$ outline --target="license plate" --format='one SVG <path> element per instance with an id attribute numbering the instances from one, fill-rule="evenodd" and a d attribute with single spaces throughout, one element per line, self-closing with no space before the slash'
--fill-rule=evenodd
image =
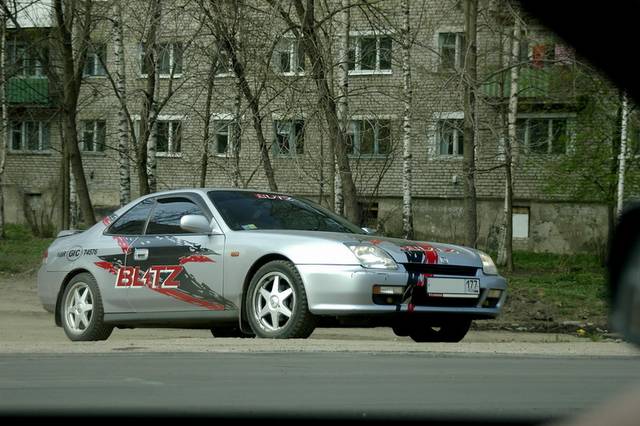
<path id="1" fill-rule="evenodd" d="M 480 292 L 479 279 L 449 278 L 427 278 L 427 292 L 429 296 L 442 297 L 473 298 L 478 297 Z"/>

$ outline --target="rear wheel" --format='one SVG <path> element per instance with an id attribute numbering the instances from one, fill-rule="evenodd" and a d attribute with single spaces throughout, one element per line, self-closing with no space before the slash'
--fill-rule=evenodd
<path id="1" fill-rule="evenodd" d="M 289 261 L 278 260 L 267 263 L 256 272 L 251 281 L 248 289 L 246 302 L 247 310 L 247 318 L 256 336 L 264 338 L 307 338 L 315 328 L 315 317 L 309 312 L 306 294 L 302 280 L 295 266 Z"/>
<path id="2" fill-rule="evenodd" d="M 71 279 L 64 292 L 62 299 L 61 311 L 62 323 L 65 332 L 71 341 L 87 341 L 106 340 L 112 332 L 113 326 L 103 323 L 104 312 L 100 292 L 94 277 L 88 273 L 80 273 Z"/>
<path id="3" fill-rule="evenodd" d="M 437 326 L 427 322 L 417 322 L 411 325 L 409 329 L 408 334 L 415 342 L 459 342 L 464 338 L 468 331 L 472 321 L 464 318 L 456 318 L 454 319 L 448 319 L 441 322 Z"/>

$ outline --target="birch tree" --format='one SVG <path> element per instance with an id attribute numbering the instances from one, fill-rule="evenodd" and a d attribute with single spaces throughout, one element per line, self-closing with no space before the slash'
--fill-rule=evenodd
<path id="1" fill-rule="evenodd" d="M 126 83 L 126 67 L 124 51 L 123 20 L 122 0 L 116 0 L 113 6 L 113 38 L 114 44 L 115 86 L 116 94 L 120 102 L 120 107 L 118 111 L 118 137 L 120 202 L 120 206 L 123 206 L 129 202 L 131 198 L 130 164 L 129 157 L 129 126 L 128 113 L 126 107 L 127 102 Z"/>
<path id="2" fill-rule="evenodd" d="M 465 244 L 470 247 L 477 247 L 477 203 L 475 182 L 476 166 L 475 154 L 476 140 L 476 105 L 477 71 L 477 24 L 478 4 L 477 0 L 464 0 L 465 36 L 465 53 L 463 79 L 464 83 L 464 135 L 463 164 L 464 186 L 464 214 Z"/>
<path id="3" fill-rule="evenodd" d="M 65 137 L 63 142 L 68 150 L 75 187 L 81 212 L 85 223 L 90 226 L 96 222 L 94 212 L 89 193 L 78 143 L 77 124 L 78 101 L 82 79 L 82 74 L 86 59 L 88 46 L 90 41 L 92 18 L 92 1 L 71 1 L 53 0 L 56 23 L 56 34 L 62 63 L 63 97 L 61 104 L 64 132 Z M 73 31 L 78 33 L 77 43 L 73 42 Z M 82 7 L 78 7 L 81 3 Z"/>
<path id="4" fill-rule="evenodd" d="M 339 55 L 338 74 L 338 84 L 340 92 L 340 96 L 337 102 L 337 106 L 342 128 L 342 132 L 346 134 L 349 123 L 348 98 L 349 100 L 349 84 L 348 65 L 350 23 L 351 19 L 350 14 L 350 0 L 342 0 L 342 10 L 340 22 L 338 54 Z M 344 210 L 344 203 L 342 192 L 340 175 L 336 160 L 336 145 L 334 139 L 330 137 L 328 147 L 328 155 L 330 163 L 329 168 L 329 191 L 332 196 L 330 199 L 330 205 L 337 214 L 342 214 Z"/>
<path id="5" fill-rule="evenodd" d="M 507 115 L 507 134 L 504 145 L 505 188 L 504 209 L 504 220 L 502 236 L 502 240 L 499 245 L 499 250 L 497 260 L 498 266 L 505 266 L 510 273 L 513 269 L 512 243 L 513 235 L 513 159 L 514 149 L 517 145 L 516 132 L 516 122 L 518 106 L 519 58 L 520 51 L 521 23 L 519 16 L 514 13 L 514 21 L 512 38 L 511 43 L 511 51 L 509 56 L 510 76 L 510 82 L 509 101 Z"/>
<path id="6" fill-rule="evenodd" d="M 7 113 L 6 90 L 6 72 L 5 68 L 6 60 L 6 35 L 7 19 L 5 13 L 5 0 L 2 0 L 3 7 L 0 11 L 0 102 L 0 107 L 1 111 L 0 122 L 0 211 L 0 239 L 5 239 L 5 233 L 4 195 L 4 189 L 7 141 L 8 117 Z"/>
<path id="7" fill-rule="evenodd" d="M 403 235 L 404 239 L 413 239 L 414 230 L 413 226 L 412 203 L 412 174 L 411 133 L 412 101 L 411 58 L 411 53 L 410 10 L 409 0 L 402 0 L 402 7 L 403 22 L 402 31 L 402 61 L 403 83 L 403 102 L 404 106 L 403 121 L 403 156 L 402 179 L 403 203 L 402 211 Z"/>
<path id="8" fill-rule="evenodd" d="M 627 151 L 628 125 L 629 106 L 626 92 L 622 92 L 621 97 L 621 114 L 620 137 L 620 149 L 618 159 L 618 171 L 617 194 L 616 217 L 619 218 L 622 212 L 625 186 L 625 168 Z"/>

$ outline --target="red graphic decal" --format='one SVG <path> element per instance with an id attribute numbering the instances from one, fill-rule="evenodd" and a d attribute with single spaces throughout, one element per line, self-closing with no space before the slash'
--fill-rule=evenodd
<path id="1" fill-rule="evenodd" d="M 125 237 L 118 236 L 113 238 L 117 239 L 116 240 L 123 253 L 126 254 L 128 253 L 130 249 L 130 245 L 126 239 Z"/>
<path id="2" fill-rule="evenodd" d="M 102 219 L 102 223 L 107 226 L 111 223 L 111 220 L 109 216 L 107 216 Z"/>
<path id="3" fill-rule="evenodd" d="M 418 243 L 417 245 L 411 246 L 404 246 L 400 247 L 400 251 L 420 251 L 424 253 L 423 263 L 428 264 L 438 264 L 438 252 L 434 247 L 429 244 L 425 243 Z"/>
<path id="4" fill-rule="evenodd" d="M 117 270 L 113 264 L 113 263 L 105 261 L 99 261 L 94 263 L 96 264 L 95 265 L 101 268 L 106 270 L 110 273 L 115 274 L 117 273 Z"/>
<path id="5" fill-rule="evenodd" d="M 281 195 L 267 194 L 260 194 L 258 193 L 254 195 L 257 197 L 255 198 L 264 199 L 279 200 L 284 201 L 288 201 L 292 200 L 292 198 L 288 196 Z"/>
<path id="6" fill-rule="evenodd" d="M 382 240 L 376 239 L 372 239 L 374 240 L 370 240 L 369 242 L 374 245 L 377 245 L 383 242 Z"/>
<path id="7" fill-rule="evenodd" d="M 192 256 L 187 256 L 179 258 L 179 264 L 183 264 L 191 262 L 202 263 L 215 263 L 215 261 L 206 256 L 200 255 L 190 255 Z"/>
<path id="8" fill-rule="evenodd" d="M 184 268 L 182 266 L 170 265 L 160 265 L 151 267 L 140 276 L 140 267 L 126 266 L 118 269 L 117 273 L 115 287 L 148 287 L 153 289 L 158 288 L 178 288 L 180 283 L 176 278 Z M 163 280 L 161 274 L 169 274 Z"/>
<path id="9" fill-rule="evenodd" d="M 414 312 L 415 308 L 415 305 L 411 303 L 409 304 L 408 305 L 408 312 Z"/>
<path id="10" fill-rule="evenodd" d="M 224 310 L 224 305 L 220 304 L 212 303 L 205 300 L 199 299 L 194 297 L 175 289 L 159 288 L 153 288 L 153 290 L 165 295 L 167 295 L 188 303 L 198 305 L 210 310 Z"/>

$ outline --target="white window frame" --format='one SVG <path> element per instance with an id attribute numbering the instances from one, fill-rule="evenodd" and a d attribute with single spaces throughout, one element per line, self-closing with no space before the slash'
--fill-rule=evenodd
<path id="1" fill-rule="evenodd" d="M 168 137 L 169 151 L 157 151 L 157 145 L 155 155 L 157 157 L 179 158 L 182 157 L 182 149 L 184 145 L 184 127 L 186 120 L 186 115 L 158 115 L 154 123 L 156 127 L 158 122 L 174 122 L 179 121 L 181 124 L 181 132 L 182 140 L 180 152 L 171 152 L 173 145 L 173 135 L 172 128 L 173 124 L 171 124 Z M 139 115 L 132 115 L 132 119 L 134 123 L 134 131 L 136 135 L 136 139 L 140 137 L 140 123 L 141 119 Z M 157 126 L 156 131 L 157 133 Z"/>
<path id="2" fill-rule="evenodd" d="M 82 153 L 97 154 L 103 154 L 106 150 L 106 120 L 102 119 L 98 119 L 92 120 L 80 120 L 81 128 L 81 137 L 79 143 L 79 147 Z M 85 141 L 84 137 L 85 127 L 87 123 L 93 123 L 93 150 L 87 150 L 85 145 Z M 103 150 L 101 151 L 96 149 L 98 145 L 98 122 L 103 122 L 105 126 L 105 138 L 103 142 Z"/>
<path id="3" fill-rule="evenodd" d="M 17 51 L 18 47 L 22 48 L 20 54 L 23 65 L 15 75 L 16 77 L 29 78 L 47 78 L 46 74 L 44 70 L 44 66 L 36 55 L 32 55 L 29 48 L 35 48 L 26 42 L 19 40 L 7 40 L 6 45 L 7 65 L 11 68 L 15 63 L 10 61 L 18 57 Z M 35 61 L 35 67 L 34 65 L 35 74 L 31 75 L 26 73 L 27 69 L 23 64 L 28 60 L 26 59 Z"/>
<path id="4" fill-rule="evenodd" d="M 217 113 L 212 115 L 212 132 L 214 136 L 213 150 L 214 156 L 222 158 L 229 158 L 233 156 L 235 140 L 233 140 L 232 125 L 237 125 L 237 121 L 233 113 Z M 227 150 L 223 153 L 218 152 L 217 137 L 219 133 L 217 123 L 222 123 L 222 122 L 226 123 L 227 133 Z"/>
<path id="5" fill-rule="evenodd" d="M 138 70 L 140 78 L 147 78 L 149 75 L 143 72 L 144 66 L 144 58 L 145 52 L 143 47 L 143 43 L 138 44 L 138 54 L 139 66 Z M 169 58 L 169 65 L 170 69 L 174 69 L 174 52 L 176 43 L 177 44 L 184 44 L 179 41 L 171 41 L 169 42 L 159 42 L 157 43 L 159 47 L 162 45 L 170 45 Z M 163 73 L 158 69 L 158 77 L 162 79 L 174 78 L 180 78 L 183 76 L 184 68 L 184 45 L 183 45 L 182 58 L 182 71 L 174 73 L 173 76 L 169 73 Z M 159 48 L 157 56 L 156 61 L 160 60 L 161 53 Z"/>
<path id="6" fill-rule="evenodd" d="M 30 120 L 23 121 L 10 121 L 10 125 L 8 127 L 8 141 L 9 151 L 13 153 L 45 154 L 51 153 L 51 136 L 50 127 L 46 133 L 48 136 L 48 141 L 45 141 L 44 134 L 45 136 L 44 128 L 49 126 L 49 123 L 44 121 Z M 35 150 L 27 149 L 27 140 L 26 123 L 38 123 L 38 145 L 39 149 Z M 20 149 L 14 149 L 13 144 L 14 123 L 20 123 Z M 42 148 L 46 145 L 46 149 Z"/>
<path id="7" fill-rule="evenodd" d="M 438 72 L 451 72 L 460 71 L 461 67 L 461 59 L 464 48 L 461 44 L 461 36 L 465 35 L 464 27 L 460 26 L 447 26 L 445 27 L 441 27 L 436 30 L 434 34 L 433 46 L 434 46 L 435 57 L 433 71 Z M 455 65 L 453 69 L 447 68 L 442 68 L 442 56 L 440 46 L 440 34 L 444 34 L 447 33 L 456 33 L 456 39 Z"/>
<path id="8" fill-rule="evenodd" d="M 569 154 L 573 151 L 575 144 L 575 119 L 577 115 L 576 113 L 521 113 L 517 115 L 516 120 L 541 119 L 549 120 L 548 129 L 548 144 L 547 153 L 532 152 L 529 147 L 530 138 L 529 134 L 530 130 L 528 124 L 525 128 L 525 138 L 524 145 L 520 145 L 526 155 L 542 155 L 547 156 L 554 155 L 556 156 Z M 566 145 L 565 153 L 554 153 L 552 143 L 552 126 L 551 124 L 553 119 L 566 119 L 566 128 L 569 136 Z M 520 143 L 519 138 L 515 143 Z"/>
<path id="9" fill-rule="evenodd" d="M 291 158 L 304 155 L 305 151 L 304 144 L 306 138 L 305 129 L 307 122 L 305 116 L 285 117 L 279 115 L 273 114 L 272 117 L 273 141 L 274 146 L 273 149 L 276 156 L 284 158 Z M 288 122 L 295 130 L 295 125 L 294 123 L 300 121 L 303 123 L 303 152 L 298 154 L 297 149 L 298 137 L 297 133 L 293 139 L 293 143 L 290 142 L 289 152 L 287 153 L 281 152 L 280 147 L 277 141 L 278 131 L 277 122 Z"/>
<path id="10" fill-rule="evenodd" d="M 452 111 L 448 112 L 437 112 L 432 115 L 432 119 L 427 128 L 427 156 L 428 160 L 463 161 L 463 156 L 459 155 L 442 155 L 438 154 L 439 147 L 438 128 L 438 122 L 446 120 L 464 120 L 464 111 Z"/>
<path id="11" fill-rule="evenodd" d="M 275 73 L 279 75 L 288 76 L 304 76 L 306 72 L 306 57 L 304 56 L 302 57 L 304 69 L 298 71 L 299 65 L 298 61 L 299 57 L 299 46 L 301 42 L 298 38 L 290 34 L 288 34 L 283 36 L 280 40 L 278 44 L 284 41 L 288 44 L 287 47 L 289 55 L 289 60 L 290 68 L 295 70 L 293 71 L 282 71 L 272 68 Z M 273 61 L 273 55 L 280 51 L 276 45 L 272 57 Z"/>
<path id="12" fill-rule="evenodd" d="M 227 55 L 229 54 L 225 51 L 226 50 L 220 49 L 218 53 L 218 57 L 217 59 L 219 62 L 223 55 L 225 56 L 223 57 L 229 61 L 226 64 L 226 72 L 219 73 L 215 72 L 214 77 L 215 78 L 234 77 L 235 75 L 230 59 Z M 184 62 L 183 65 L 184 67 Z"/>
<path id="13" fill-rule="evenodd" d="M 93 45 L 93 47 L 87 51 L 86 61 L 92 61 L 94 71 L 100 70 L 103 72 L 99 73 L 89 74 L 85 72 L 86 70 L 86 63 L 83 69 L 83 77 L 96 78 L 102 78 L 106 77 L 106 70 L 101 61 L 100 60 L 98 52 L 96 52 L 95 48 L 100 48 L 104 49 L 105 59 L 104 57 L 105 66 L 107 59 L 107 47 L 106 43 L 98 43 Z"/>
<path id="14" fill-rule="evenodd" d="M 390 31 L 349 31 L 349 44 L 347 47 L 347 57 L 351 48 L 352 38 L 355 45 L 354 66 L 354 70 L 348 70 L 348 75 L 389 75 L 393 74 L 393 33 Z M 359 41 L 363 37 L 369 37 L 374 35 L 376 38 L 376 66 L 374 70 L 361 70 L 361 45 Z M 380 69 L 380 59 L 381 55 L 380 42 L 380 37 L 389 37 L 391 40 L 391 64 L 389 69 Z"/>
<path id="15" fill-rule="evenodd" d="M 530 236 L 530 229 L 531 211 L 529 207 L 523 206 L 513 206 L 512 217 L 512 239 L 518 241 L 523 241 L 527 240 Z M 522 219 L 526 216 L 526 236 L 519 236 L 516 231 L 519 221 L 518 219 Z M 526 214 L 520 210 L 525 210 L 526 208 Z"/>
<path id="16" fill-rule="evenodd" d="M 355 135 L 353 132 L 355 122 L 359 122 L 366 121 L 374 123 L 374 153 L 360 153 L 360 147 L 362 136 L 358 138 L 353 137 L 354 143 L 353 151 L 348 153 L 348 156 L 355 158 L 370 158 L 375 157 L 384 158 L 392 154 L 393 149 L 392 142 L 392 123 L 397 117 L 390 115 L 368 116 L 363 116 L 353 115 L 349 121 L 349 127 L 347 131 L 348 135 Z M 388 122 L 391 140 L 390 140 L 389 153 L 379 153 L 379 122 L 382 121 Z"/>

